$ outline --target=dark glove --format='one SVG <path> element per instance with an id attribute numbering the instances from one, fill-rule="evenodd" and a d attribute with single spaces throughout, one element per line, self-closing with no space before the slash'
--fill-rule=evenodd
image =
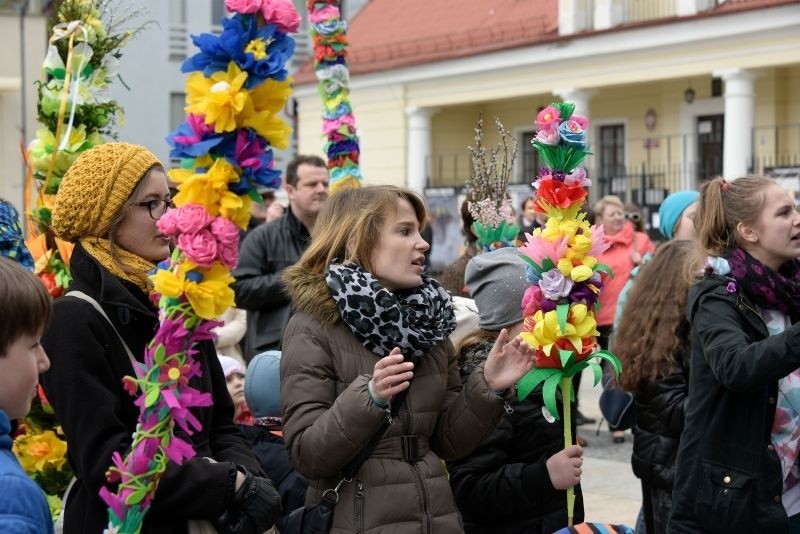
<path id="1" fill-rule="evenodd" d="M 268 478 L 255 476 L 240 464 L 237 469 L 245 475 L 245 480 L 235 494 L 232 504 L 219 520 L 219 531 L 224 534 L 246 534 L 255 533 L 260 534 L 271 528 L 280 516 L 281 512 L 281 496 Z"/>

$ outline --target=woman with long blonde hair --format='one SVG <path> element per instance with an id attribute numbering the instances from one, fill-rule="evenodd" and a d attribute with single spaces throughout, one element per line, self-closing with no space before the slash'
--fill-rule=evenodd
<path id="1" fill-rule="evenodd" d="M 325 492 L 338 486 L 338 502 L 333 517 L 332 532 L 413 532 L 460 533 L 464 529 L 440 458 L 456 458 L 471 452 L 499 421 L 513 384 L 533 366 L 533 354 L 519 338 L 510 339 L 503 330 L 485 364 L 478 366 L 463 388 L 459 376 L 457 355 L 448 337 L 456 325 L 449 295 L 437 282 L 424 274 L 424 254 L 430 247 L 419 234 L 427 218 L 424 203 L 414 191 L 392 186 L 372 186 L 336 192 L 326 203 L 318 217 L 310 246 L 296 265 L 286 270 L 284 278 L 295 312 L 284 331 L 281 364 L 281 388 L 285 439 L 293 466 L 310 481 L 306 503 L 319 502 Z M 351 478 L 341 476 L 346 466 L 367 447 L 376 435 L 380 442 Z"/>

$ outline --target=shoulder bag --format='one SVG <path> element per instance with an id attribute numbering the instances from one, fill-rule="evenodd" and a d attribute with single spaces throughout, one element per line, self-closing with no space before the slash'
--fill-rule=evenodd
<path id="1" fill-rule="evenodd" d="M 339 500 L 339 491 L 344 484 L 352 481 L 355 475 L 366 460 L 372 455 L 392 421 L 392 417 L 396 415 L 406 398 L 409 388 L 408 388 L 396 397 L 391 409 L 380 428 L 376 432 L 371 439 L 361 450 L 341 471 L 342 477 L 335 487 L 324 491 L 320 502 L 295 509 L 285 517 L 278 521 L 278 528 L 281 534 L 326 534 L 330 532 L 332 526 L 335 507 Z"/>

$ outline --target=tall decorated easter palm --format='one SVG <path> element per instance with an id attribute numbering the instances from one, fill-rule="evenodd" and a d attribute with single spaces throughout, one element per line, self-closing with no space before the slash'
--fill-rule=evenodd
<path id="1" fill-rule="evenodd" d="M 563 403 L 565 447 L 573 444 L 570 403 L 574 396 L 571 378 L 588 367 L 593 370 L 596 386 L 602 375 L 600 360 L 608 361 L 617 375 L 622 371 L 620 361 L 606 350 L 597 350 L 595 312 L 605 276 L 612 276 L 611 270 L 596 259 L 607 248 L 602 227 L 590 225 L 583 209 L 591 182 L 580 165 L 589 152 L 586 136 L 588 120 L 574 113 L 574 104 L 557 102 L 541 111 L 536 118 L 537 134 L 533 144 L 545 166 L 534 182 L 535 211 L 548 215 L 547 225 L 526 235 L 526 242 L 518 248 L 527 264 L 527 277 L 531 285 L 525 292 L 522 303 L 524 319 L 522 339 L 535 350 L 536 367 L 518 382 L 518 394 L 521 401 L 542 383 L 545 408 L 558 419 L 556 392 L 560 386 Z M 567 495 L 568 519 L 571 526 L 574 513 L 574 491 L 570 488 Z"/>

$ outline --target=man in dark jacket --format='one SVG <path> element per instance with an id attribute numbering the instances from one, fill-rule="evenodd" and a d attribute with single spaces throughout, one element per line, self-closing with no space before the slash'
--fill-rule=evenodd
<path id="1" fill-rule="evenodd" d="M 236 296 L 237 307 L 247 310 L 247 331 L 245 339 L 245 353 L 248 360 L 256 354 L 267 350 L 280 349 L 282 333 L 290 315 L 290 303 L 284 292 L 281 277 L 283 270 L 297 261 L 308 246 L 312 229 L 318 213 L 328 196 L 328 172 L 324 160 L 317 156 L 298 155 L 288 164 L 285 179 L 285 187 L 290 203 L 285 215 L 274 221 L 258 226 L 247 235 L 241 246 L 238 267 L 233 273 L 236 280 L 233 286 Z"/>

